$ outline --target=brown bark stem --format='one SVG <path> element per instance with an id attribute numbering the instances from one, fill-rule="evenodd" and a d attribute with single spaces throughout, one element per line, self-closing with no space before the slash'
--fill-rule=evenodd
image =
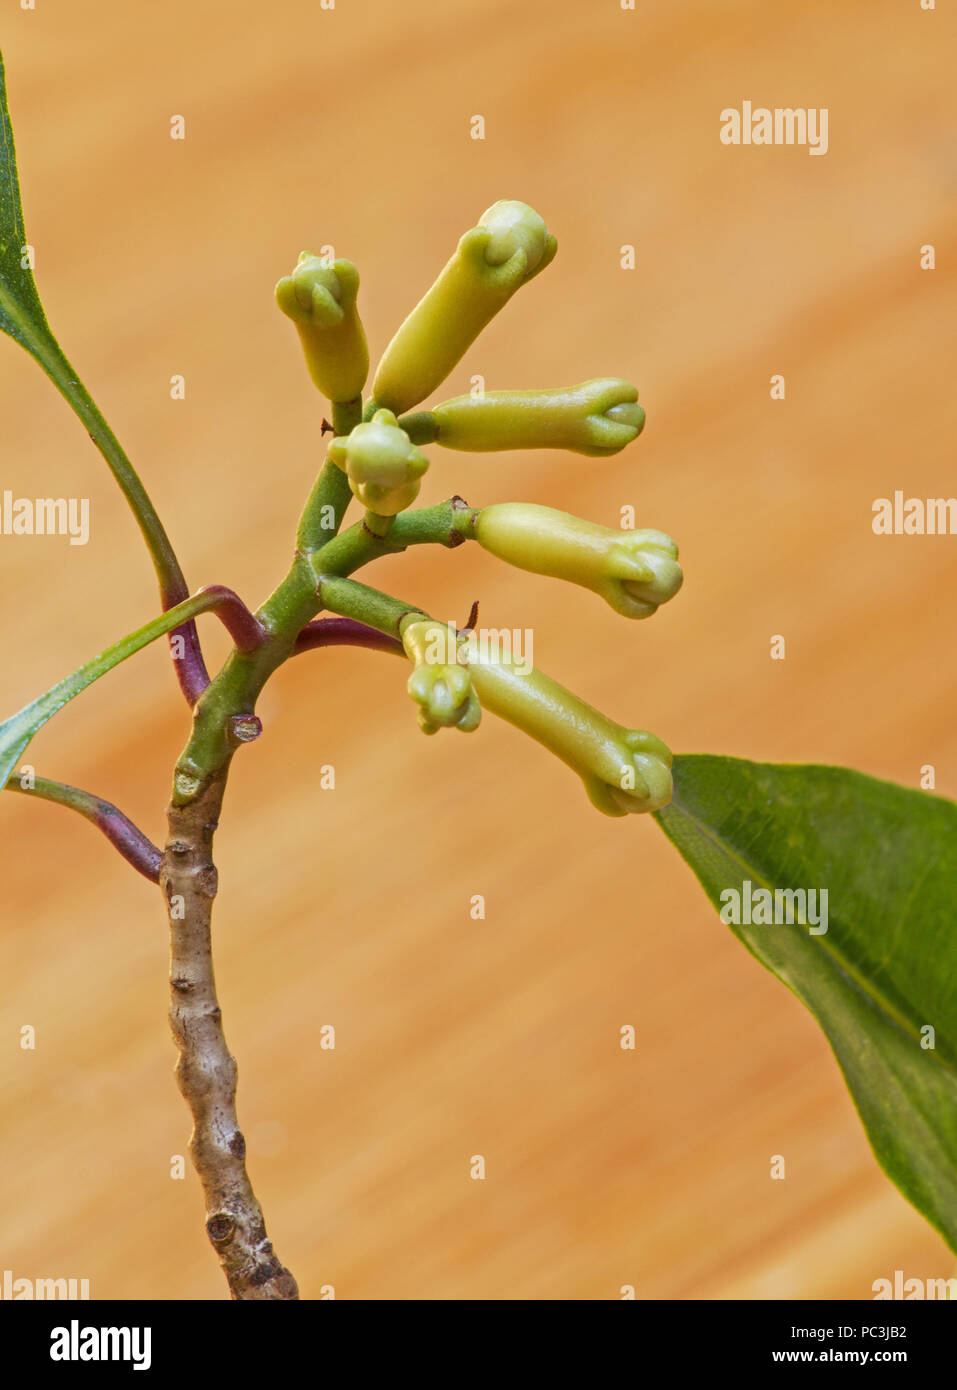
<path id="1" fill-rule="evenodd" d="M 222 1265 L 234 1300 L 293 1300 L 299 1297 L 295 1279 L 275 1255 L 245 1165 L 245 1141 L 238 1125 L 235 1104 L 237 1065 L 226 1044 L 215 986 L 211 942 L 211 912 L 217 889 L 217 873 L 212 858 L 212 845 L 225 789 L 226 771 L 224 767 L 187 805 L 168 807 L 169 835 L 158 877 L 169 915 L 171 950 L 171 991 L 170 1022 L 179 1053 L 175 1076 L 195 1122 L 189 1149 L 206 1198 L 206 1231 Z"/>

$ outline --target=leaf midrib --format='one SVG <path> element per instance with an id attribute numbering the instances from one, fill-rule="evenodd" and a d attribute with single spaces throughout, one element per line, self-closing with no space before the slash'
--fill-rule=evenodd
<path id="1" fill-rule="evenodd" d="M 5 75 L 2 59 L 0 55 L 0 138 L 2 142 L 2 167 L 5 187 L 4 192 L 10 215 L 10 235 L 24 243 L 26 238 L 19 184 L 17 176 L 13 133 L 6 96 Z M 29 336 L 29 318 L 24 320 L 24 304 L 9 291 L 8 284 L 0 273 L 0 309 L 24 336 Z M 28 285 L 36 302 L 33 308 L 39 312 L 42 323 L 43 315 L 32 277 L 28 277 Z M 14 245 L 12 254 L 17 255 L 17 249 Z"/>
<path id="2" fill-rule="evenodd" d="M 880 990 L 872 986 L 829 940 L 827 934 L 818 937 L 816 942 L 838 971 L 874 1006 L 910 1040 L 920 1044 L 920 1034 L 910 1020 L 893 1005 Z M 761 871 L 754 867 L 737 848 L 718 836 L 707 823 L 691 812 L 676 793 L 671 801 L 708 841 L 727 857 L 736 862 L 757 880 L 762 887 L 773 892 L 774 886 Z M 937 1048 L 931 1050 L 934 1060 L 957 1078 L 957 1069 L 949 1059 L 945 1059 Z"/>

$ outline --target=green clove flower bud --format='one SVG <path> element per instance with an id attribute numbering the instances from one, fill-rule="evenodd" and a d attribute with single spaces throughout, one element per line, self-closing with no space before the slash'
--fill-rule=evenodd
<path id="1" fill-rule="evenodd" d="M 368 375 L 369 357 L 364 331 L 356 307 L 359 279 L 357 268 L 348 260 L 338 259 L 330 266 L 314 255 L 303 251 L 293 274 L 278 281 L 275 291 L 277 305 L 296 325 L 311 378 L 322 394 L 335 403 L 352 401 L 359 397 Z"/>
<path id="2" fill-rule="evenodd" d="M 623 728 L 538 670 L 503 661 L 483 658 L 482 644 L 470 644 L 469 665 L 473 687 L 483 707 L 512 723 L 551 750 L 581 776 L 592 803 L 604 814 L 614 816 L 655 810 L 669 803 L 672 793 L 671 754 L 666 745 L 651 732 Z"/>
<path id="3" fill-rule="evenodd" d="M 656 530 L 617 531 L 538 504 L 504 503 L 489 506 L 477 514 L 472 533 L 484 549 L 517 568 L 574 582 L 600 594 L 618 614 L 635 619 L 647 618 L 677 593 L 684 578 L 677 560 L 678 548 L 667 534 Z"/>
<path id="4" fill-rule="evenodd" d="M 416 665 L 407 683 L 408 692 L 419 705 L 419 726 L 426 734 L 434 734 L 441 727 L 455 727 L 465 732 L 472 732 L 480 723 L 481 707 L 472 687 L 468 666 L 459 660 L 459 650 L 454 634 L 446 627 L 418 615 L 402 624 L 402 641 L 406 653 Z"/>
<path id="5" fill-rule="evenodd" d="M 376 516 L 392 517 L 411 505 L 420 490 L 420 478 L 428 468 L 429 460 L 396 423 L 395 415 L 387 409 L 378 409 L 369 422 L 357 424 L 349 435 L 333 439 L 328 447 L 328 458 L 347 474 L 353 495 Z"/>
<path id="6" fill-rule="evenodd" d="M 590 456 L 608 456 L 617 452 L 638 437 L 645 423 L 645 410 L 637 403 L 638 393 L 634 386 L 620 379 L 600 378 L 573 387 L 534 391 L 500 391 L 487 393 L 482 397 L 458 396 L 433 408 L 437 442 L 451 449 L 481 451 L 527 448 L 551 448 L 566 449 Z"/>
<path id="7" fill-rule="evenodd" d="M 558 246 L 539 214 L 524 203 L 504 199 L 486 210 L 475 227 L 466 232 L 438 278 L 396 332 L 385 351 L 373 381 L 374 401 L 400 415 L 422 401 L 445 379 L 481 331 L 519 288 L 543 270 L 555 256 Z"/>

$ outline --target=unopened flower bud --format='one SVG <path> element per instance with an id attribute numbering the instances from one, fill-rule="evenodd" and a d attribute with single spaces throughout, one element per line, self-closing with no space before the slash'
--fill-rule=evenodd
<path id="1" fill-rule="evenodd" d="M 431 620 L 413 619 L 402 626 L 402 640 L 406 653 L 416 665 L 407 684 L 408 692 L 419 705 L 419 725 L 426 734 L 433 734 L 441 727 L 455 727 L 468 733 L 478 727 L 481 717 L 481 707 L 472 687 L 468 665 L 459 663 L 458 648 L 455 632 Z"/>
<path id="2" fill-rule="evenodd" d="M 450 449 L 485 451 L 526 448 L 566 449 L 592 456 L 612 455 L 634 440 L 644 426 L 645 412 L 637 402 L 637 389 L 621 379 L 592 379 L 574 387 L 532 391 L 496 391 L 477 397 L 463 395 L 437 405 L 431 413 L 437 423 L 436 440 Z"/>
<path id="3" fill-rule="evenodd" d="M 393 413 L 384 408 L 375 412 L 371 421 L 356 425 L 349 435 L 335 438 L 328 447 L 329 458 L 347 474 L 353 494 L 370 511 L 379 516 L 392 517 L 412 504 L 419 491 L 421 477 L 428 468 L 428 459 L 397 424 Z"/>
<path id="4" fill-rule="evenodd" d="M 278 306 L 296 324 L 311 379 L 322 393 L 332 402 L 352 401 L 359 397 L 368 375 L 369 357 L 364 331 L 356 307 L 359 279 L 357 268 L 349 260 L 338 259 L 330 266 L 314 255 L 303 252 L 293 273 L 278 282 L 275 293 Z"/>
<path id="5" fill-rule="evenodd" d="M 469 667 L 473 687 L 483 707 L 517 726 L 553 752 L 581 776 L 592 803 L 605 814 L 613 816 L 656 810 L 670 802 L 672 792 L 671 753 L 663 742 L 651 733 L 622 727 L 537 670 L 484 656 L 480 645 L 470 647 Z"/>
<path id="6" fill-rule="evenodd" d="M 483 213 L 477 224 L 491 232 L 485 255 L 486 262 L 492 266 L 506 264 L 520 249 L 525 257 L 525 280 L 529 279 L 540 269 L 548 251 L 550 239 L 545 222 L 538 213 L 525 203 L 514 200 L 499 200 Z"/>
<path id="7" fill-rule="evenodd" d="M 422 401 L 445 379 L 478 335 L 518 288 L 539 273 L 554 257 L 558 246 L 539 214 L 525 204 L 505 199 L 486 210 L 475 227 L 466 232 L 439 277 L 401 325 L 384 352 L 373 383 L 374 401 L 400 415 Z"/>
<path id="8" fill-rule="evenodd" d="M 587 587 L 602 596 L 616 612 L 630 618 L 646 618 L 678 592 L 683 578 L 676 545 L 665 533 L 655 530 L 620 531 L 601 526 L 560 511 L 534 504 L 504 503 L 491 505 L 477 514 L 472 533 L 484 549 L 517 568 L 562 579 Z"/>

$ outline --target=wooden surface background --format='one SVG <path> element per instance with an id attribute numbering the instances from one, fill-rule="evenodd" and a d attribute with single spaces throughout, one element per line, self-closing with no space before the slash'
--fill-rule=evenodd
<path id="1" fill-rule="evenodd" d="M 874 536 L 874 498 L 954 492 L 954 10 L 917 3 L 639 4 L 489 0 L 478 7 L 409 0 L 139 5 L 41 0 L 33 12 L 7 5 L 0 25 L 37 278 L 55 330 L 150 486 L 193 586 L 221 581 L 258 603 L 286 570 L 298 511 L 318 466 L 321 410 L 271 290 L 302 249 L 330 244 L 357 263 L 373 358 L 481 210 L 500 196 L 529 200 L 559 237 L 559 258 L 483 335 L 439 395 L 457 394 L 480 372 L 490 387 L 562 384 L 608 373 L 635 379 L 649 414 L 644 437 L 610 461 L 544 453 L 469 457 L 435 450 L 420 500 L 543 501 L 615 526 L 623 504 L 679 540 L 687 580 L 678 600 L 649 623 L 631 624 L 582 591 L 503 568 L 475 548 L 393 557 L 370 580 L 461 622 L 477 597 L 485 625 L 533 628 L 536 662 L 621 722 L 653 728 L 677 750 L 845 764 L 913 786 L 933 763 L 939 791 L 957 795 L 954 620 L 957 538 Z M 474 737 L 420 737 L 399 662 L 362 651 L 316 652 L 282 671 L 261 702 L 266 735 L 237 759 L 218 846 L 217 969 L 227 1035 L 240 1063 L 239 1113 L 272 1237 L 309 1298 L 331 1284 L 340 1298 L 616 1298 L 625 1283 L 647 1298 L 868 1298 L 877 1277 L 949 1275 L 953 1257 L 877 1169 L 832 1056 L 809 1014 L 721 926 L 691 874 L 649 819 L 599 817 L 571 772 L 491 716 Z M 13 795 L 1 804 L 4 924 L 0 940 L 0 1266 L 20 1275 L 90 1277 L 95 1297 L 223 1297 L 225 1287 L 205 1236 L 197 1180 L 170 1180 L 171 1156 L 185 1153 L 189 1121 L 172 1076 L 164 915 L 158 897 L 78 817 Z M 91 543 L 0 538 L 4 715 L 157 610 L 152 572 L 122 498 L 76 421 L 21 350 L 0 341 L 0 484 L 18 494 L 91 498 Z M 30 754 L 37 771 L 109 796 L 159 840 L 170 770 L 189 725 L 160 643 L 87 693 L 45 729 Z M 718 112 L 742 103 L 829 108 L 829 153 L 721 145 Z M 226 650 L 212 619 L 202 620 L 210 655 Z M 618 1049 L 621 1024 L 636 1025 L 637 1051 Z M 771 635 L 786 636 L 787 660 L 769 660 Z M 769 399 L 773 373 L 785 374 L 787 401 Z M 321 765 L 335 765 L 336 790 L 318 789 Z M 474 893 L 486 895 L 487 920 L 469 920 Z M 636 245 L 637 269 L 619 268 L 622 244 Z M 787 1180 L 769 1180 L 773 1154 L 786 1157 Z M 469 1180 L 475 1153 L 486 1156 L 487 1180 Z M 185 116 L 186 140 L 170 140 L 170 116 Z M 320 1050 L 320 1027 L 332 1023 L 337 1050 Z M 926 243 L 936 245 L 937 270 L 918 266 Z M 185 375 L 186 400 L 169 398 L 174 373 Z M 24 1024 L 36 1028 L 36 1050 L 19 1049 Z"/>

